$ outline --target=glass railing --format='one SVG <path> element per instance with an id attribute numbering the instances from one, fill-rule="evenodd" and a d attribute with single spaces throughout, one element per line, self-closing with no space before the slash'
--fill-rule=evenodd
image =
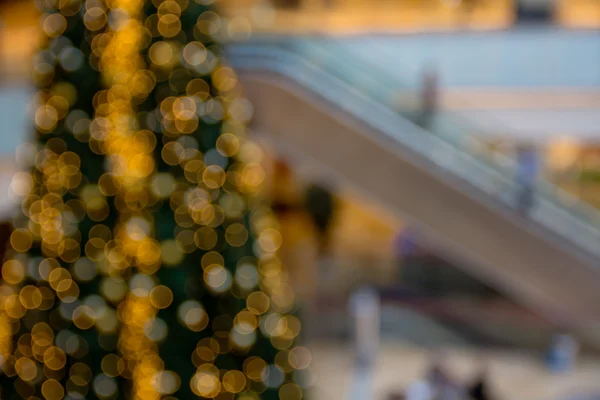
<path id="1" fill-rule="evenodd" d="M 230 47 L 230 59 L 235 67 L 270 70 L 289 77 L 348 112 L 360 118 L 395 142 L 432 161 L 438 167 L 475 186 L 509 209 L 516 209 L 519 188 L 515 181 L 516 160 L 508 156 L 490 156 L 482 150 L 486 146 L 474 133 L 478 129 L 466 120 L 440 113 L 436 115 L 432 124 L 424 129 L 411 122 L 415 115 L 415 108 L 403 106 L 398 100 L 399 95 L 413 90 L 418 85 L 410 85 L 402 79 L 402 73 L 389 66 L 385 68 L 366 57 L 361 57 L 344 46 L 344 42 L 323 38 L 266 39 Z M 537 183 L 535 202 L 527 216 L 561 238 L 556 245 L 574 245 L 596 257 L 600 257 L 600 213 L 594 208 L 563 191 L 541 177 Z"/>

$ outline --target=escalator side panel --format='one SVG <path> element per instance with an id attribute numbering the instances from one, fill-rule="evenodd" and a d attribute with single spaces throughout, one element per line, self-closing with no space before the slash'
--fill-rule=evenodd
<path id="1" fill-rule="evenodd" d="M 554 243 L 501 207 L 476 200 L 467 186 L 437 169 L 428 161 L 416 155 L 397 143 L 386 140 L 383 134 L 354 116 L 345 113 L 308 90 L 286 78 L 267 73 L 242 71 L 241 78 L 246 94 L 255 107 L 253 124 L 256 130 L 269 135 L 276 141 L 295 151 L 305 154 L 326 166 L 337 175 L 396 212 L 407 214 L 444 242 L 457 258 L 469 261 L 472 273 L 487 281 L 493 282 L 504 291 L 516 296 L 554 320 L 565 321 L 581 327 L 600 317 L 600 294 L 597 288 L 600 281 L 600 274 L 594 267 L 568 249 Z"/>

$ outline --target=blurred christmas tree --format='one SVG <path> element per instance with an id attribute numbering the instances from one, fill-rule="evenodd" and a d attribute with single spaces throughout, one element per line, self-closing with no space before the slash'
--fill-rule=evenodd
<path id="1" fill-rule="evenodd" d="M 3 373 L 0 377 L 1 399 L 187 399 L 196 397 L 224 399 L 301 399 L 303 390 L 293 381 L 311 360 L 307 349 L 293 346 L 301 324 L 292 314 L 295 301 L 276 253 L 282 241 L 271 211 L 262 205 L 258 193 L 265 174 L 260 164 L 261 150 L 244 138 L 244 125 L 252 113 L 233 71 L 222 63 L 220 45 L 235 26 L 207 8 L 210 2 L 115 0 L 40 0 L 43 30 L 48 39 L 35 58 L 37 144 L 21 147 L 17 158 L 32 165 L 31 173 L 17 174 L 11 187 L 22 198 L 22 216 L 16 218 L 8 260 L 3 265 L 0 292 L 0 351 Z"/>

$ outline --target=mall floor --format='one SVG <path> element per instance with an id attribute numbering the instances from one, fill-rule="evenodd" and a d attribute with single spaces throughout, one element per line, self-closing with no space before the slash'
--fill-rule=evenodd
<path id="1" fill-rule="evenodd" d="M 472 379 L 483 357 L 489 362 L 491 386 L 497 400 L 568 400 L 573 396 L 600 392 L 600 359 L 588 358 L 579 360 L 576 367 L 572 372 L 562 375 L 554 375 L 546 370 L 541 360 L 534 356 L 507 351 L 482 353 L 477 349 L 453 349 L 444 353 L 446 366 L 459 382 L 467 383 Z M 374 372 L 373 388 L 374 392 L 373 400 L 386 400 L 389 393 L 399 393 L 412 382 L 420 378 L 428 367 L 430 354 L 424 349 L 394 341 L 381 343 L 380 349 Z M 353 354 L 347 345 L 333 342 L 320 342 L 312 345 L 313 361 L 312 371 L 315 377 L 315 390 L 312 400 L 330 400 L 349 399 L 353 382 L 357 379 L 353 374 Z"/>

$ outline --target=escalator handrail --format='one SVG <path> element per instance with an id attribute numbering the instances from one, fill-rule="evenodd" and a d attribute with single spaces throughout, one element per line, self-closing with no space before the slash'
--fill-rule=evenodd
<path id="1" fill-rule="evenodd" d="M 428 134 L 375 97 L 369 96 L 330 73 L 305 59 L 296 44 L 298 39 L 286 39 L 262 44 L 249 43 L 238 45 L 230 45 L 228 49 L 228 59 L 234 68 L 274 72 L 290 79 L 309 89 L 324 99 L 338 106 L 350 114 L 356 116 L 394 141 L 398 142 L 437 165 L 442 173 L 449 171 L 499 202 L 509 209 L 514 209 L 514 194 L 518 188 L 511 174 L 476 157 L 462 149 L 432 134 Z M 584 250 L 595 258 L 600 257 L 600 232 L 595 221 L 600 221 L 600 214 L 592 207 L 577 200 L 558 189 L 556 198 L 549 199 L 548 196 L 537 196 L 537 202 L 528 216 L 548 231 Z"/>
<path id="2" fill-rule="evenodd" d="M 378 98 L 384 97 L 383 102 L 396 111 L 402 112 L 399 107 L 395 107 L 392 99 L 401 91 L 411 87 L 401 80 L 402 73 L 391 74 L 385 71 L 375 62 L 367 58 L 356 59 L 350 51 L 347 45 L 327 38 L 297 40 L 293 41 L 288 39 L 288 47 L 292 42 L 295 49 L 311 57 L 311 62 L 317 62 L 322 68 L 330 67 L 338 78 L 353 69 L 361 69 L 358 74 L 350 72 L 351 76 L 358 79 L 345 82 L 355 86 L 361 81 L 360 74 L 370 79 L 369 84 L 361 86 L 361 90 L 368 93 L 372 93 Z M 461 118 L 454 116 L 450 117 L 442 113 L 437 113 L 436 119 L 443 119 L 443 123 L 431 128 L 432 133 L 472 156 L 505 175 L 516 176 L 517 163 L 515 159 L 506 155 L 497 154 L 492 158 L 474 154 L 464 142 L 477 143 L 481 148 L 486 144 L 475 135 L 467 133 L 476 129 L 470 128 L 465 118 Z M 560 207 L 569 209 L 569 213 L 585 219 L 594 218 L 596 226 L 600 226 L 600 215 L 595 208 L 572 195 L 559 188 L 539 175 L 536 184 L 536 191 L 545 195 L 547 199 Z"/>

